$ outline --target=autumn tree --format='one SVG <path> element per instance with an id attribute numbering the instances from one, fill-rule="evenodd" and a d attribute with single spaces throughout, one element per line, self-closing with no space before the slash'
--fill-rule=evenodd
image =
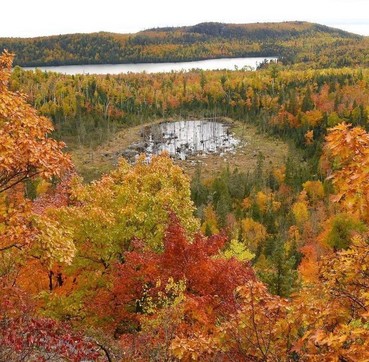
<path id="1" fill-rule="evenodd" d="M 369 135 L 365 130 L 359 127 L 352 128 L 350 125 L 342 123 L 331 129 L 326 138 L 322 163 L 328 174 L 328 177 L 332 182 L 335 189 L 335 194 L 332 198 L 333 201 L 339 204 L 342 209 L 349 212 L 366 221 L 369 220 L 368 210 L 369 192 L 368 176 L 369 150 Z"/>
<path id="2" fill-rule="evenodd" d="M 27 104 L 23 95 L 9 91 L 8 86 L 13 56 L 5 51 L 0 57 L 0 266 L 0 323 L 1 327 L 0 338 L 0 359 L 16 361 L 33 360 L 45 361 L 52 359 L 66 359 L 80 361 L 87 359 L 101 360 L 100 348 L 93 342 L 88 341 L 82 334 L 75 333 L 70 326 L 37 316 L 32 297 L 19 281 L 22 268 L 35 262 L 44 263 L 49 268 L 56 262 L 70 263 L 75 253 L 75 248 L 68 231 L 60 228 L 57 222 L 41 215 L 33 214 L 32 201 L 27 197 L 25 182 L 33 182 L 43 180 L 49 181 L 60 176 L 71 167 L 70 158 L 62 153 L 64 144 L 56 141 L 49 137 L 53 129 L 50 120 L 39 116 L 36 111 Z M 25 285 L 35 276 L 30 268 Z"/>
<path id="3" fill-rule="evenodd" d="M 150 335 L 157 344 L 151 347 L 168 349 L 176 336 L 194 339 L 198 333 L 206 335 L 211 334 L 219 318 L 225 318 L 238 309 L 234 295 L 235 287 L 255 278 L 248 262 L 241 262 L 234 258 L 224 258 L 220 252 L 225 242 L 225 236 L 214 235 L 207 238 L 197 234 L 192 242 L 186 237 L 184 228 L 180 225 L 179 220 L 172 214 L 165 235 L 163 252 L 159 254 L 144 248 L 144 243 L 137 241 L 132 251 L 124 253 L 124 262 L 115 264 L 111 277 L 113 286 L 110 291 L 104 290 L 97 294 L 92 306 L 99 312 L 115 321 L 109 324 L 109 329 L 115 328 L 115 333 L 122 338 L 122 343 L 136 343 L 136 353 L 141 353 L 143 348 L 147 351 L 147 343 L 153 343 L 144 338 Z M 164 312 L 172 317 L 164 323 Z M 170 330 L 171 339 L 166 339 L 167 334 Z"/>
<path id="4" fill-rule="evenodd" d="M 59 224 L 61 229 L 70 232 L 77 251 L 72 264 L 60 270 L 56 267 L 52 270 L 55 275 L 62 273 L 64 283 L 56 293 L 45 295 L 44 302 L 52 310 L 51 315 L 62 319 L 67 317 L 73 319 L 87 318 L 84 304 L 91 300 L 94 294 L 101 289 L 108 288 L 109 281 L 107 277 L 116 263 L 124 261 L 124 253 L 131 249 L 133 241 L 139 239 L 144 242 L 144 249 L 162 253 L 164 246 L 163 242 L 170 212 L 175 212 L 190 238 L 200 225 L 193 215 L 194 208 L 190 196 L 189 180 L 180 168 L 174 164 L 167 154 L 152 157 L 149 163 L 143 155 L 133 166 L 122 159 L 117 169 L 91 184 L 84 184 L 80 178 L 72 178 L 70 190 L 70 205 L 55 208 L 51 207 L 46 210 L 47 217 Z M 92 272 L 95 278 L 90 278 Z"/>
<path id="5" fill-rule="evenodd" d="M 360 236 L 354 236 L 347 250 L 341 250 L 334 254 L 330 254 L 322 258 L 319 264 L 319 279 L 314 281 L 313 285 L 307 284 L 293 302 L 296 307 L 296 318 L 304 335 L 295 345 L 295 350 L 309 360 L 363 361 L 369 359 L 368 348 L 369 335 L 368 328 L 368 309 L 369 305 L 368 294 L 368 243 L 366 239 Z"/>
<path id="6" fill-rule="evenodd" d="M 301 265 L 304 278 L 303 287 L 293 300 L 295 317 L 299 324 L 303 335 L 295 344 L 294 350 L 308 360 L 364 361 L 368 359 L 367 345 L 368 335 L 368 324 L 367 271 L 368 267 L 367 210 L 367 156 L 368 135 L 363 129 L 344 124 L 340 124 L 330 130 L 326 138 L 322 163 L 334 187 L 334 193 L 331 198 L 335 207 L 331 216 L 324 222 L 323 231 L 316 242 L 325 249 L 323 253 L 311 245 L 306 245 L 301 249 L 305 255 Z"/>
<path id="7" fill-rule="evenodd" d="M 261 243 L 267 238 L 267 232 L 265 227 L 251 218 L 246 218 L 241 220 L 241 239 L 245 244 L 252 252 L 256 252 Z"/>
<path id="8" fill-rule="evenodd" d="M 48 137 L 52 131 L 53 127 L 50 120 L 44 117 L 40 117 L 34 109 L 26 103 L 25 96 L 8 90 L 8 84 L 11 71 L 11 67 L 13 56 L 5 51 L 0 58 L 0 137 L 1 141 L 0 150 L 0 193 L 1 193 L 28 179 L 38 176 L 46 179 L 50 179 L 55 176 L 60 176 L 62 171 L 70 167 L 70 158 L 62 153 L 63 143 L 54 140 Z"/>
<path id="9" fill-rule="evenodd" d="M 231 361 L 285 361 L 292 360 L 294 343 L 297 333 L 297 328 L 289 312 L 289 305 L 288 301 L 277 296 L 271 295 L 263 284 L 254 280 L 250 280 L 236 289 L 236 298 L 240 308 L 226 320 L 218 324 L 213 333 L 209 336 L 199 334 L 196 339 L 181 339 L 177 337 L 173 342 L 171 347 L 174 355 L 181 360 L 188 361 L 212 361 L 216 360 Z"/>
<path id="10" fill-rule="evenodd" d="M 106 355 L 102 348 L 92 338 L 88 338 L 81 333 L 75 331 L 66 323 L 61 323 L 50 319 L 37 316 L 35 312 L 35 304 L 32 300 L 32 297 L 16 286 L 10 286 L 1 289 L 0 307 L 1 312 L 0 319 L 0 360 L 5 361 L 13 361 L 17 362 L 28 360 L 46 361 L 51 360 L 67 360 L 80 361 L 87 360 L 106 361 Z"/>
<path id="11" fill-rule="evenodd" d="M 194 232 L 198 226 L 198 222 L 193 216 L 194 207 L 190 197 L 189 179 L 178 166 L 174 165 L 168 154 L 155 156 L 148 162 L 143 154 L 134 165 L 131 165 L 123 158 L 117 168 L 106 175 L 100 180 L 87 185 L 82 183 L 81 179 L 75 178 L 70 191 L 73 205 L 55 212 L 56 217 L 63 221 L 65 226 L 73 228 L 76 241 L 80 245 L 90 246 L 85 250 L 92 260 L 99 257 L 108 262 L 109 257 L 104 255 L 114 256 L 114 252 L 128 250 L 131 239 L 139 238 L 146 241 L 147 247 L 160 252 L 163 247 L 163 236 L 168 220 L 168 212 L 175 212 L 188 232 Z"/>
<path id="12" fill-rule="evenodd" d="M 34 109 L 27 104 L 23 95 L 9 91 L 8 86 L 13 56 L 5 51 L 0 58 L 0 187 L 0 203 L 1 207 L 0 220 L 0 251 L 4 252 L 10 249 L 20 249 L 35 240 L 43 241 L 44 245 L 48 243 L 41 233 L 49 233 L 44 227 L 42 232 L 37 234 L 37 221 L 31 217 L 30 205 L 25 196 L 24 182 L 37 178 L 48 180 L 61 176 L 62 172 L 70 168 L 71 164 L 69 157 L 62 153 L 63 143 L 56 141 L 49 137 L 53 129 L 51 121 L 44 117 L 40 117 Z M 48 221 L 38 219 L 39 227 Z"/>

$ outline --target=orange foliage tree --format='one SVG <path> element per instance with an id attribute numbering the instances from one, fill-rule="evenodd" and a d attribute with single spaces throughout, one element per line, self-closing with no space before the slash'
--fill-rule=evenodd
<path id="1" fill-rule="evenodd" d="M 0 57 L 0 211 L 0 251 L 4 252 L 11 248 L 19 248 L 30 243 L 33 236 L 32 231 L 32 221 L 30 217 L 30 206 L 25 197 L 23 185 L 25 181 L 38 177 L 50 180 L 54 177 L 60 176 L 63 171 L 71 167 L 70 158 L 62 153 L 63 144 L 48 137 L 53 129 L 51 121 L 44 117 L 40 117 L 34 109 L 26 103 L 25 97 L 20 94 L 9 91 L 8 86 L 13 56 L 5 51 Z"/>
<path id="2" fill-rule="evenodd" d="M 319 265 L 319 278 L 314 280 L 314 284 L 307 285 L 294 300 L 296 319 L 304 336 L 295 343 L 295 350 L 307 360 L 312 361 L 365 361 L 369 359 L 368 344 L 369 339 L 368 320 L 368 311 L 369 305 L 368 288 L 369 252 L 368 241 L 358 235 L 352 239 L 350 248 L 323 257 Z"/>
<path id="3" fill-rule="evenodd" d="M 277 296 L 271 295 L 263 284 L 254 280 L 250 280 L 236 290 L 236 298 L 240 308 L 224 322 L 217 325 L 211 336 L 198 335 L 196 339 L 182 339 L 176 338 L 173 342 L 171 347 L 174 355 L 184 361 L 212 361 L 216 360 L 227 361 L 286 361 L 291 360 L 293 352 L 293 345 L 297 332 L 293 317 L 290 312 L 288 301 Z"/>
<path id="4" fill-rule="evenodd" d="M 62 153 L 63 143 L 54 140 L 48 137 L 53 130 L 52 124 L 50 120 L 44 117 L 39 116 L 36 111 L 26 103 L 25 97 L 20 94 L 9 91 L 8 86 L 13 56 L 5 51 L 0 58 L 0 137 L 1 141 L 0 146 L 0 193 L 1 193 L 13 187 L 17 184 L 28 179 L 39 176 L 50 180 L 53 176 L 60 176 L 63 169 L 70 168 L 70 161 L 68 157 Z"/>
<path id="5" fill-rule="evenodd" d="M 101 349 L 94 343 L 84 338 L 82 334 L 73 332 L 68 325 L 36 316 L 32 296 L 19 287 L 18 280 L 21 268 L 31 260 L 42 261 L 49 265 L 55 260 L 70 262 L 75 250 L 71 239 L 66 236 L 66 231 L 58 229 L 56 223 L 41 216 L 38 217 L 32 213 L 32 201 L 26 196 L 25 181 L 39 179 L 49 180 L 61 176 L 63 172 L 71 168 L 70 158 L 62 153 L 63 144 L 48 137 L 53 129 L 51 123 L 48 119 L 38 116 L 36 111 L 27 104 L 23 95 L 8 90 L 8 86 L 13 56 L 5 51 L 0 57 L 0 314 L 0 360 L 18 361 L 27 360 L 91 360 L 102 361 Z"/>
<path id="6" fill-rule="evenodd" d="M 331 129 L 326 139 L 322 161 L 323 166 L 327 169 L 328 177 L 332 182 L 336 193 L 332 199 L 335 202 L 339 204 L 342 209 L 351 213 L 368 222 L 369 220 L 369 135 L 365 130 L 360 127 L 356 127 L 352 128 L 349 124 L 342 123 Z"/>

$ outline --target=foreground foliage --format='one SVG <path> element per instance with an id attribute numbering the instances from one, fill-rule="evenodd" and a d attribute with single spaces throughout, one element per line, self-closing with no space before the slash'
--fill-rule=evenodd
<path id="1" fill-rule="evenodd" d="M 63 144 L 48 137 L 53 128 L 49 120 L 40 116 L 25 102 L 24 96 L 8 91 L 8 84 L 11 70 L 12 56 L 5 52 L 0 58 L 0 201 L 1 208 L 0 221 L 0 324 L 0 360 L 24 361 L 29 360 L 71 359 L 77 361 L 88 359 L 100 360 L 100 348 L 86 339 L 81 334 L 70 331 L 68 326 L 39 316 L 33 305 L 32 297 L 20 285 L 29 285 L 28 279 L 35 275 L 22 275 L 22 267 L 36 259 L 40 265 L 49 266 L 54 262 L 70 263 L 75 254 L 75 247 L 66 230 L 58 229 L 58 223 L 45 217 L 37 217 L 32 211 L 32 201 L 27 197 L 26 182 L 44 182 L 60 176 L 71 168 L 70 158 L 62 153 Z"/>

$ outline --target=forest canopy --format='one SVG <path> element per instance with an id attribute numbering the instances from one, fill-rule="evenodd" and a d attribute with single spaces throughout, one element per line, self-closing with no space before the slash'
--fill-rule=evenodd
<path id="1" fill-rule="evenodd" d="M 112 76 L 72 75 L 12 69 L 12 55 L 4 51 L 0 60 L 0 360 L 140 361 L 365 361 L 369 359 L 368 231 L 369 213 L 368 161 L 369 157 L 369 71 L 361 68 L 293 69 L 274 62 L 257 71 L 200 71 L 154 74 L 132 74 Z M 191 179 L 167 154 L 156 155 L 149 163 L 143 155 L 134 165 L 122 159 L 110 170 L 90 183 L 82 179 L 64 152 L 65 144 L 52 137 L 71 141 L 73 149 L 104 143 L 119 129 L 153 120 L 211 116 L 215 114 L 257 127 L 261 134 L 287 143 L 289 150 L 283 164 L 272 164 L 262 152 L 255 152 L 255 168 L 235 169 L 225 166 L 222 172 L 204 178 L 200 166 Z M 233 34 L 231 29 L 223 29 L 221 24 L 201 24 L 190 31 L 204 37 Z M 161 29 L 150 29 L 149 34 L 161 33 Z"/>
<path id="2" fill-rule="evenodd" d="M 302 64 L 312 67 L 368 66 L 368 38 L 341 30 L 317 24 L 305 22 L 284 22 L 280 23 L 231 24 L 215 23 L 203 23 L 192 26 L 172 28 L 160 28 L 150 29 L 133 34 L 96 33 L 88 34 L 74 34 L 32 38 L 0 38 L 0 49 L 6 49 L 16 54 L 14 64 L 22 66 L 37 66 L 79 64 L 104 64 L 189 61 L 205 59 L 236 57 L 278 57 L 285 65 Z"/>

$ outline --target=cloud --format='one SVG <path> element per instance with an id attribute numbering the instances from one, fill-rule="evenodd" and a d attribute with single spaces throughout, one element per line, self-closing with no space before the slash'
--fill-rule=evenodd
<path id="1" fill-rule="evenodd" d="M 299 20 L 322 23 L 327 25 L 338 24 L 362 24 L 362 29 L 367 21 L 367 12 L 360 9 L 366 9 L 365 0 L 312 0 L 301 2 L 289 0 L 266 0 L 255 2 L 251 2 L 243 0 L 229 0 L 225 2 L 203 2 L 196 0 L 190 0 L 179 2 L 164 0 L 129 1 L 107 0 L 102 1 L 66 0 L 57 3 L 44 0 L 19 0 L 15 3 L 6 1 L 2 5 L 2 20 L 0 24 L 0 36 L 27 36 L 48 35 L 65 33 L 107 31 L 116 32 L 134 32 L 148 28 L 165 26 L 192 25 L 200 22 L 213 21 L 236 23 Z"/>

